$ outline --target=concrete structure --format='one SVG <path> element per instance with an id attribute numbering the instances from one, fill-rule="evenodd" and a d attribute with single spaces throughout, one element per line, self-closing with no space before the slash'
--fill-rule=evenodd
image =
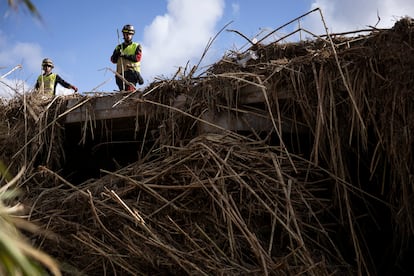
<path id="1" fill-rule="evenodd" d="M 265 107 L 267 102 L 265 96 L 267 87 L 260 87 L 252 85 L 248 85 L 238 91 L 238 104 L 247 107 L 239 110 L 231 109 L 219 112 L 214 112 L 208 111 L 201 116 L 198 128 L 202 132 L 215 132 L 221 129 L 225 129 L 235 131 L 248 131 L 253 129 L 259 131 L 265 131 L 271 129 L 276 122 L 269 115 Z M 72 99 L 68 101 L 67 109 L 74 109 L 67 114 L 65 120 L 67 124 L 74 123 L 84 122 L 88 120 L 104 120 L 126 118 L 136 118 L 149 114 L 152 104 L 145 101 L 145 97 L 137 93 L 123 94 L 125 93 L 111 93 L 103 96 L 89 97 L 85 100 L 84 98 L 76 99 Z M 171 107 L 177 109 L 184 111 L 183 107 L 187 97 L 181 93 L 175 100 Z M 289 99 L 289 93 L 282 91 L 277 94 L 278 100 Z M 285 130 L 288 131 L 289 125 L 284 125 Z M 256 108 L 259 105 L 263 106 L 263 110 Z M 254 109 L 248 109 L 254 106 Z"/>

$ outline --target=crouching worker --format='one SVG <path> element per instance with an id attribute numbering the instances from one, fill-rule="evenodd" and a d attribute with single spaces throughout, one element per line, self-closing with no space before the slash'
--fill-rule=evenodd
<path id="1" fill-rule="evenodd" d="M 131 25 L 125 25 L 122 30 L 124 42 L 116 46 L 110 59 L 112 63 L 117 64 L 117 70 L 116 70 L 119 75 L 115 76 L 116 83 L 120 91 L 134 91 L 136 84 L 142 85 L 144 82 L 142 77 L 140 73 L 140 68 L 142 53 L 142 48 L 140 44 L 132 41 L 133 36 L 135 33 L 134 27 Z M 123 77 L 127 82 L 122 79 Z"/>
<path id="2" fill-rule="evenodd" d="M 45 58 L 42 62 L 42 69 L 43 73 L 38 78 L 35 87 L 36 90 L 39 94 L 48 98 L 53 98 L 56 94 L 56 89 L 57 83 L 68 89 L 73 89 L 76 93 L 78 90 L 78 88 L 62 79 L 58 74 L 52 73 L 52 69 L 55 67 L 51 59 Z"/>

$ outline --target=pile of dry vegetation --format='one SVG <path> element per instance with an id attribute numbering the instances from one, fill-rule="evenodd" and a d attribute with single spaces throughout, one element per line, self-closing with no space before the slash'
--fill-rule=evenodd
<path id="1" fill-rule="evenodd" d="M 163 128 L 153 146 L 135 162 L 115 171 L 102 171 L 102 177 L 75 185 L 58 173 L 65 159 L 63 149 L 65 97 L 58 98 L 48 105 L 35 104 L 30 97 L 15 99 L 1 106 L 0 145 L 0 158 L 13 173 L 25 166 L 26 172 L 19 185 L 25 193 L 18 199 L 26 204 L 30 220 L 43 227 L 45 232 L 31 238 L 38 246 L 61 262 L 62 268 L 67 274 L 115 275 L 290 275 L 371 274 L 413 272 L 413 267 L 405 259 L 413 248 L 414 218 L 413 142 L 410 135 L 414 132 L 414 20 L 404 17 L 389 30 L 373 30 L 367 35 L 348 37 L 332 35 L 298 43 L 254 45 L 249 50 L 258 56 L 240 65 L 240 56 L 230 55 L 217 62 L 201 77 L 191 76 L 153 83 L 147 88 L 148 96 L 137 101 L 154 104 L 154 116 L 163 121 Z M 204 111 L 256 112 L 239 104 L 238 91 L 246 85 L 256 85 L 265 95 L 265 105 L 262 109 L 275 125 L 264 135 L 253 130 L 246 135 L 230 131 L 197 135 L 193 127 Z M 291 121 L 292 133 L 299 128 L 308 130 L 306 136 L 284 136 L 280 124 L 281 119 Z M 188 96 L 183 111 L 168 106 L 180 93 Z M 307 148 L 291 147 L 292 141 L 306 138 Z M 292 97 L 283 101 L 278 100 L 279 91 L 288 92 Z"/>

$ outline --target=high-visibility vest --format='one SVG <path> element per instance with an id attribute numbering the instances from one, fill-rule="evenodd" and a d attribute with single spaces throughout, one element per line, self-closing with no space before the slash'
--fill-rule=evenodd
<path id="1" fill-rule="evenodd" d="M 117 63 L 117 71 L 119 74 L 123 74 L 123 71 L 130 70 L 134 70 L 138 72 L 140 72 L 140 62 L 134 62 L 128 59 L 121 57 L 119 57 Z M 128 55 L 135 55 L 136 50 L 139 46 L 139 44 L 135 42 L 130 43 L 128 46 L 121 50 L 121 54 Z M 116 47 L 121 48 L 121 44 Z"/>
<path id="2" fill-rule="evenodd" d="M 54 90 L 56 79 L 56 74 L 52 73 L 46 76 L 44 75 L 40 75 L 37 80 L 39 84 L 39 92 L 46 94 L 53 95 L 54 95 Z"/>

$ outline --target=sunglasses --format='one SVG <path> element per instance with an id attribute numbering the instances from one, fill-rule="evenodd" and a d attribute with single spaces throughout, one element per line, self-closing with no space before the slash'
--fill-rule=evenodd
<path id="1" fill-rule="evenodd" d="M 51 68 L 53 66 L 49 65 L 43 65 L 43 68 L 50 67 Z"/>

